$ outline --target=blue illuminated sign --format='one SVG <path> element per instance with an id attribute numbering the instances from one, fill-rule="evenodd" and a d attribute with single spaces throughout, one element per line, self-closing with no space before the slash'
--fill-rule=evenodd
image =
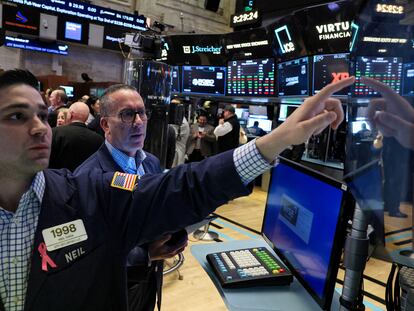
<path id="1" fill-rule="evenodd" d="M 68 46 L 63 44 L 51 43 L 42 42 L 34 40 L 9 36 L 5 36 L 5 46 L 13 48 L 17 48 L 34 51 L 55 54 L 64 55 L 68 55 Z"/>
<path id="2" fill-rule="evenodd" d="M 67 15 L 105 24 L 109 24 L 142 31 L 146 31 L 146 20 L 144 16 L 138 16 L 90 4 L 84 2 L 80 2 L 63 0 L 8 0 L 8 2 L 31 7 L 41 10 L 49 12 L 56 15 L 59 14 Z"/>

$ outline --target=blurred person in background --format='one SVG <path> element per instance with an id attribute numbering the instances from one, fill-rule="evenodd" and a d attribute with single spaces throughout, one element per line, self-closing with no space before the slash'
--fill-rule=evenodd
<path id="1" fill-rule="evenodd" d="M 68 124 L 68 115 L 69 109 L 67 108 L 61 108 L 58 110 L 57 119 L 57 127 L 62 126 Z"/>
<path id="2" fill-rule="evenodd" d="M 89 109 L 89 114 L 88 118 L 86 122 L 86 125 L 89 125 L 94 119 L 100 115 L 100 103 L 98 98 L 94 96 L 89 96 L 89 97 L 85 102 Z"/>

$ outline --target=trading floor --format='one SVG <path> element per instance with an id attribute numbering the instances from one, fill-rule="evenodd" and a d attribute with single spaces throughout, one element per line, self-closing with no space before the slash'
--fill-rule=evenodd
<path id="1" fill-rule="evenodd" d="M 236 240 L 254 239 L 259 237 L 253 230 L 260 232 L 267 195 L 260 187 L 256 187 L 250 196 L 237 199 L 219 208 L 215 214 L 219 217 L 211 223 L 210 231 L 219 233 L 219 241 L 209 242 L 196 240 L 189 235 L 189 245 L 184 252 L 185 262 L 179 270 L 182 280 L 179 279 L 179 274 L 174 272 L 164 277 L 163 304 L 163 311 L 203 311 L 207 310 L 222 311 L 228 310 L 210 278 L 197 261 L 191 254 L 191 246 L 204 243 L 217 243 Z M 391 264 L 377 259 L 371 258 L 368 262 L 365 270 L 364 289 L 367 294 L 364 301 L 367 309 L 375 311 L 386 310 L 383 300 L 385 296 L 385 286 L 390 270 Z M 385 214 L 386 231 L 385 235 L 387 247 L 401 248 L 411 242 L 410 220 L 405 219 L 397 219 L 393 218 L 391 222 L 389 217 Z M 411 216 L 412 210 L 411 205 L 402 202 L 401 210 Z M 338 280 L 343 280 L 344 270 L 340 269 L 338 275 Z M 341 286 L 337 281 L 336 289 L 340 294 Z M 402 232 L 400 228 L 407 228 Z M 225 220 L 231 218 L 231 222 Z"/>

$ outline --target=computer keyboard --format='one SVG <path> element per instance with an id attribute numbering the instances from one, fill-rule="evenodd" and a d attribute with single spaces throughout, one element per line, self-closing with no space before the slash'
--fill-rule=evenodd
<path id="1" fill-rule="evenodd" d="M 223 288 L 271 285 L 288 285 L 293 281 L 293 277 L 284 264 L 273 255 L 265 247 L 258 247 L 256 248 L 251 248 L 208 254 L 207 259 L 210 265 L 211 265 Z"/>

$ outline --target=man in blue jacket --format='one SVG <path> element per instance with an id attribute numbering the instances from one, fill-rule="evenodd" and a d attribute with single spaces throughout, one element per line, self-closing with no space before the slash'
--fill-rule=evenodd
<path id="1" fill-rule="evenodd" d="M 163 173 L 159 161 L 154 155 L 143 151 L 147 121 L 147 117 L 143 100 L 134 87 L 122 84 L 118 84 L 108 88 L 100 99 L 101 115 L 101 126 L 105 133 L 105 143 L 75 171 L 75 174 L 97 169 L 103 172 L 112 172 L 119 171 L 138 175 Z M 163 259 L 172 257 L 182 250 L 186 245 L 186 241 L 177 245 L 169 245 L 168 241 L 170 237 L 169 235 L 160 240 L 141 247 L 135 247 L 127 257 L 128 301 L 129 311 L 140 311 L 153 310 L 157 296 L 159 310 L 161 303 L 161 293 L 163 270 Z"/>
<path id="2" fill-rule="evenodd" d="M 307 99 L 283 124 L 269 134 L 238 148 L 207 159 L 203 161 L 180 166 L 164 174 L 147 174 L 139 179 L 134 174 L 118 173 L 104 173 L 97 169 L 73 174 L 66 170 L 48 170 L 51 138 L 51 129 L 47 122 L 47 108 L 36 88 L 39 83 L 31 73 L 20 70 L 4 71 L 0 77 L 0 190 L 0 309 L 8 311 L 23 310 L 127 310 L 125 265 L 127 256 L 133 247 L 159 239 L 165 235 L 202 220 L 219 206 L 234 198 L 249 194 L 249 190 L 245 185 L 269 168 L 278 154 L 288 146 L 305 142 L 311 135 L 319 133 L 329 124 L 336 129 L 343 119 L 343 111 L 339 100 L 328 98 L 331 94 L 355 82 L 353 77 L 325 87 L 316 95 Z"/>

